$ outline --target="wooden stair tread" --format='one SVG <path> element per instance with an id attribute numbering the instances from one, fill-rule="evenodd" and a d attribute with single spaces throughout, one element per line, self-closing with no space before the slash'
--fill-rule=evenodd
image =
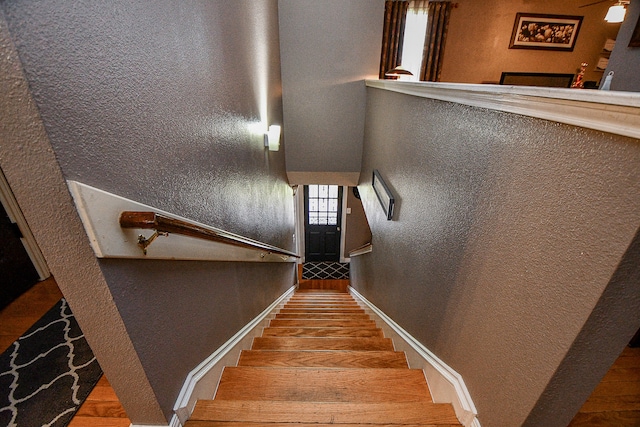
<path id="1" fill-rule="evenodd" d="M 408 368 L 405 352 L 395 352 L 392 340 L 384 337 L 383 332 L 349 293 L 325 289 L 311 289 L 297 291 L 279 310 L 264 329 L 261 337 L 254 338 L 251 350 L 242 351 L 236 367 L 224 367 L 214 400 L 198 401 L 192 414 L 184 427 L 327 427 L 338 424 L 344 427 L 390 426 L 452 427 L 460 425 L 450 404 L 433 404 L 423 371 Z"/>
<path id="2" fill-rule="evenodd" d="M 324 367 L 347 368 L 408 368 L 408 366 L 404 352 L 390 351 L 274 351 L 246 350 L 241 352 L 238 366 L 261 366 L 284 367 Z"/>
<path id="3" fill-rule="evenodd" d="M 370 320 L 370 317 L 364 313 L 360 314 L 356 313 L 311 313 L 307 312 L 301 313 L 283 313 L 277 313 L 274 318 L 282 319 L 286 318 L 301 319 L 333 319 L 356 320 Z"/>
<path id="4" fill-rule="evenodd" d="M 348 292 L 340 290 L 334 289 L 299 289 L 296 291 L 296 295 L 345 295 L 352 296 Z M 303 279 L 306 280 L 312 280 L 310 279 Z M 335 279 L 338 280 L 340 279 Z"/>
<path id="5" fill-rule="evenodd" d="M 451 405 L 418 402 L 404 403 L 344 403 L 298 402 L 249 401 L 217 400 L 199 400 L 196 405 L 190 420 L 196 421 L 201 420 L 242 422 L 281 423 L 315 423 L 338 424 L 383 424 L 452 425 L 460 426 Z"/>
<path id="6" fill-rule="evenodd" d="M 377 327 L 374 321 L 369 319 L 350 320 L 332 319 L 273 319 L 269 322 L 271 327 L 370 327 L 375 328 Z"/>
<path id="7" fill-rule="evenodd" d="M 257 350 L 363 350 L 394 351 L 392 340 L 388 338 L 328 338 L 306 337 L 254 337 L 252 349 Z"/>
<path id="8" fill-rule="evenodd" d="M 277 423 L 271 422 L 267 423 L 255 422 L 240 422 L 218 421 L 213 421 L 191 420 L 186 423 L 184 427 L 335 427 L 337 424 L 313 423 Z M 385 423 L 384 427 L 459 427 L 461 424 L 393 424 Z M 339 427 L 381 427 L 381 424 L 373 424 L 369 423 L 365 424 L 361 423 L 353 424 L 352 423 L 346 424 L 340 423 Z"/>
<path id="9" fill-rule="evenodd" d="M 415 369 L 384 369 L 364 368 L 360 369 L 294 368 L 236 367 L 225 367 L 214 400 L 300 401 L 315 402 L 365 402 L 372 403 L 395 402 L 432 402 L 423 372 Z"/>
<path id="10" fill-rule="evenodd" d="M 382 329 L 376 328 L 355 328 L 343 327 L 325 328 L 301 327 L 297 328 L 277 327 L 267 327 L 269 328 L 264 328 L 262 336 L 265 337 L 270 336 L 293 337 L 297 336 L 302 337 L 378 337 L 382 338 L 384 337 Z"/>

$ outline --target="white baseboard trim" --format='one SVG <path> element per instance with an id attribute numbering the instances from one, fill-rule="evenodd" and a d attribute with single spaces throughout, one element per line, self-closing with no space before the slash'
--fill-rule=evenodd
<path id="1" fill-rule="evenodd" d="M 454 370 L 443 362 L 400 326 L 353 288 L 349 286 L 349 292 L 360 302 L 367 313 L 373 317 L 377 325 L 383 329 L 385 336 L 393 339 L 396 350 L 405 352 L 410 368 L 423 370 L 425 374 L 434 403 L 450 403 L 454 408 L 456 415 L 461 423 L 466 427 L 481 427 L 477 417 L 477 411 L 462 377 Z"/>
<path id="2" fill-rule="evenodd" d="M 264 327 L 274 315 L 274 311 L 279 308 L 285 303 L 295 290 L 294 285 L 255 318 L 189 373 L 181 390 L 174 406 L 175 415 L 171 418 L 170 427 L 182 427 L 191 415 L 198 399 L 213 399 L 224 367 L 236 365 L 241 351 L 250 349 L 254 337 L 260 336 Z"/>

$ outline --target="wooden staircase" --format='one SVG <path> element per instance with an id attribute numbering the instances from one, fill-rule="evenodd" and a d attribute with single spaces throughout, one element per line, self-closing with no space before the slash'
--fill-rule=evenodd
<path id="1" fill-rule="evenodd" d="M 263 427 L 306 426 L 319 427 L 340 424 L 350 426 L 396 425 L 445 427 L 460 426 L 451 405 L 433 403 L 422 370 L 409 369 L 404 352 L 395 352 L 391 339 L 384 337 L 382 332 L 348 293 L 326 290 L 298 290 L 264 330 L 262 337 L 255 338 L 251 350 L 242 352 L 237 367 L 225 367 L 214 400 L 199 400 L 191 417 L 184 427 L 245 426 Z"/>

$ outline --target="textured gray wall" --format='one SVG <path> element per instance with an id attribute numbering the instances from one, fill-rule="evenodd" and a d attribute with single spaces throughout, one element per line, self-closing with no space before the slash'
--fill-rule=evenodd
<path id="1" fill-rule="evenodd" d="M 373 236 L 374 252 L 352 259 L 352 285 L 464 377 L 484 427 L 521 426 L 535 407 L 528 425 L 565 426 L 640 325 L 640 283 L 632 280 L 611 279 L 640 225 L 640 141 L 542 120 L 388 92 L 368 88 L 368 104 L 360 191 Z M 371 187 L 371 171 L 377 168 L 397 198 L 394 221 L 387 221 Z M 568 360 L 576 361 L 581 377 L 554 378 L 554 372 Z M 550 401 L 540 397 L 550 393 L 563 404 L 557 412 L 538 411 Z M 604 289 L 614 289 L 616 280 L 631 288 L 603 298 Z M 591 313 L 597 305 L 601 313 L 616 307 L 616 316 L 603 318 Z M 573 347 L 577 338 L 595 345 Z M 617 272 L 627 279 L 634 277 L 628 270 Z M 637 271 L 639 253 L 631 254 Z M 550 423 L 535 423 L 546 416 Z"/>
<path id="2" fill-rule="evenodd" d="M 632 0 L 627 7 L 627 14 L 616 39 L 616 46 L 610 57 L 607 69 L 604 74 L 605 77 L 610 71 L 614 71 L 614 75 L 611 86 L 611 90 L 640 92 L 640 78 L 638 78 L 640 67 L 640 47 L 628 47 L 629 42 L 633 33 L 634 29 L 640 18 L 640 0 Z"/>
<path id="3" fill-rule="evenodd" d="M 326 184 L 355 185 L 360 171 L 366 94 L 363 79 L 377 77 L 381 45 L 384 9 L 384 0 L 329 0 L 325 1 L 307 0 L 279 0 L 279 8 L 284 116 L 286 131 L 287 150 L 286 154 L 287 170 L 292 183 L 303 184 L 317 183 Z M 340 177 L 353 177 L 350 182 L 342 180 L 331 180 L 331 176 Z M 310 174 L 294 174 L 290 172 L 309 172 Z M 304 177 L 300 183 L 296 180 L 298 176 Z M 318 178 L 313 181 L 314 171 Z"/>
<path id="4" fill-rule="evenodd" d="M 43 124 L 65 179 L 73 179 L 192 219 L 291 250 L 294 220 L 292 191 L 286 181 L 284 152 L 265 152 L 261 135 L 252 134 L 248 125 L 259 122 L 265 105 L 270 123 L 281 122 L 280 79 L 277 0 L 260 2 L 246 1 L 139 2 L 57 1 L 8 1 L 1 4 L 19 55 L 18 69 L 23 67 Z M 96 301 L 113 298 L 121 319 L 126 328 L 164 415 L 167 419 L 187 373 L 294 282 L 293 264 L 260 264 L 161 262 L 110 260 L 99 263 L 108 287 Z M 80 312 L 80 304 L 89 304 L 78 276 L 62 278 L 61 288 L 71 294 Z M 124 405 L 134 423 L 157 423 L 157 419 L 124 398 Z M 116 392 L 125 397 L 135 384 L 112 380 Z M 94 349 L 102 363 L 113 349 L 99 346 Z M 60 237 L 44 235 L 44 244 L 53 247 Z M 119 376 L 108 363 L 103 367 L 110 378 Z M 87 245 L 86 236 L 76 236 L 76 246 Z M 80 326 L 89 325 L 91 319 L 79 315 Z M 54 271 L 64 271 L 64 265 L 52 265 Z M 2 160 L 10 167 L 14 159 L 10 157 Z M 58 206 L 49 206 L 48 211 L 57 212 Z"/>

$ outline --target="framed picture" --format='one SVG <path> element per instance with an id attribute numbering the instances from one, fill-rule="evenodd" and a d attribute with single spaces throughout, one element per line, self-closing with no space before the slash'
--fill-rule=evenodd
<path id="1" fill-rule="evenodd" d="M 628 45 L 630 47 L 640 47 L 640 17 L 639 17 L 637 22 L 636 23 L 635 28 L 632 34 L 630 41 Z"/>
<path id="2" fill-rule="evenodd" d="M 373 170 L 372 186 L 383 209 L 384 209 L 387 219 L 388 220 L 392 220 L 393 214 L 395 200 L 393 195 L 389 189 L 386 184 L 382 179 L 378 170 Z"/>
<path id="3" fill-rule="evenodd" d="M 509 49 L 533 49 L 544 50 L 573 51 L 583 18 L 582 16 L 549 15 L 545 14 L 521 13 L 517 13 L 511 38 Z"/>

